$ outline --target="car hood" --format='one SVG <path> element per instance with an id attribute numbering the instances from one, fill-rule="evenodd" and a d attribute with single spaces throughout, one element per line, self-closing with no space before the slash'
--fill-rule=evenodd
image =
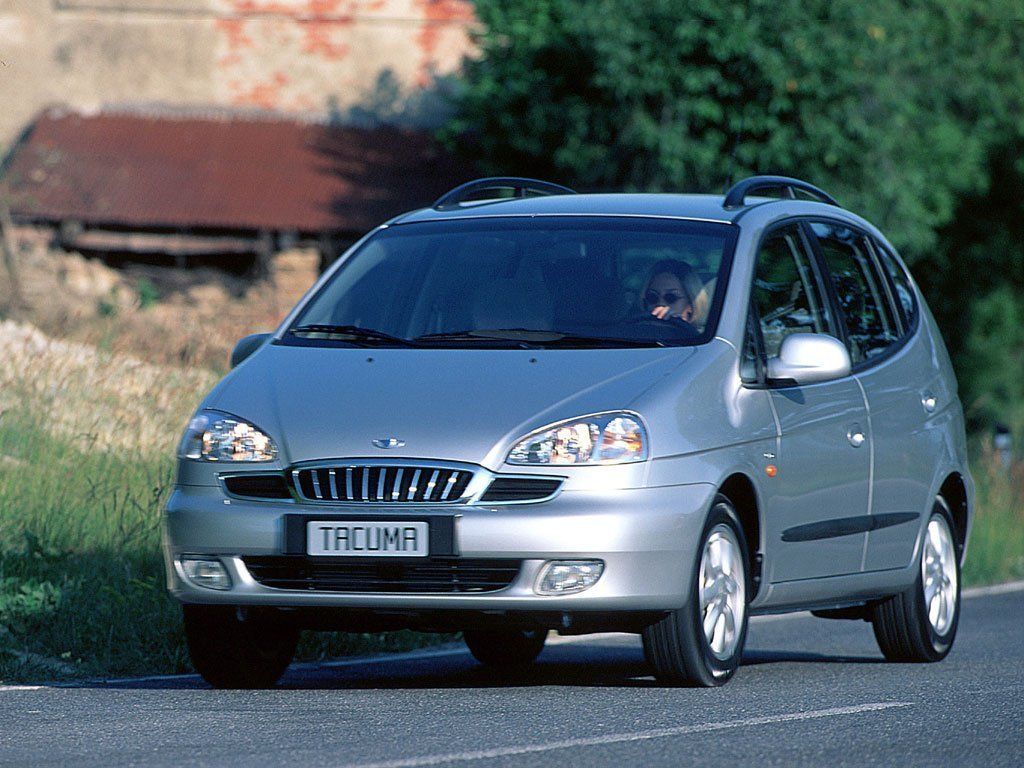
<path id="1" fill-rule="evenodd" d="M 203 405 L 247 419 L 276 439 L 283 464 L 331 458 L 425 458 L 471 462 L 498 469 L 513 442 L 535 429 L 558 420 L 597 412 L 622 409 L 691 356 L 693 348 L 655 348 L 600 350 L 434 350 L 303 347 L 268 344 L 228 375 Z M 376 448 L 372 440 L 394 438 L 405 444 L 389 449 Z"/>

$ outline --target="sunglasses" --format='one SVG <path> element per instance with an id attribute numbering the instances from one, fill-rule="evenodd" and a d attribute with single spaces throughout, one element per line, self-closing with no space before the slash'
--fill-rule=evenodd
<path id="1" fill-rule="evenodd" d="M 662 293 L 652 289 L 645 292 L 644 299 L 646 305 L 651 307 L 663 305 L 670 306 L 681 300 L 689 300 L 687 295 L 674 291 L 669 291 Z"/>

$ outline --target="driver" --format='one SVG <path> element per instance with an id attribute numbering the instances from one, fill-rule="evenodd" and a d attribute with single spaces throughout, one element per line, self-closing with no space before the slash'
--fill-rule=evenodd
<path id="1" fill-rule="evenodd" d="M 685 263 L 670 259 L 658 261 L 652 268 L 641 295 L 644 311 L 659 319 L 665 320 L 678 318 L 695 325 L 703 322 L 706 316 L 708 307 L 708 292 L 694 269 Z"/>

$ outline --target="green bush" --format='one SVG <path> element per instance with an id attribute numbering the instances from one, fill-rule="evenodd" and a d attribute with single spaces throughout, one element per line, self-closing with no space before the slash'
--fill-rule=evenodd
<path id="1" fill-rule="evenodd" d="M 1018 461 L 1007 468 L 987 443 L 973 464 L 972 471 L 976 486 L 976 512 L 964 570 L 964 582 L 969 585 L 998 583 L 1011 580 L 1024 579 L 1024 461 Z"/>
<path id="2" fill-rule="evenodd" d="M 136 284 L 136 288 L 138 295 L 139 307 L 144 310 L 156 304 L 160 298 L 160 291 L 153 281 L 146 277 L 141 277 Z"/>
<path id="3" fill-rule="evenodd" d="M 1024 437 L 1024 297 L 1009 285 L 1002 285 L 975 301 L 970 308 L 969 330 L 960 353 L 961 382 L 965 392 L 974 397 L 967 401 L 967 409 L 977 422 L 985 423 L 1002 422 L 1009 425 L 1019 444 Z"/>
<path id="4" fill-rule="evenodd" d="M 914 272 L 942 329 L 961 383 L 961 394 L 973 429 L 988 432 L 994 423 L 1003 422 L 1013 427 L 1019 445 L 1024 439 L 1024 400 L 1020 381 L 1024 366 L 1024 335 L 1020 329 L 1024 316 L 1024 140 L 997 151 L 989 163 L 990 187 L 985 193 L 963 197 L 953 220 L 940 231 L 940 248 L 916 261 Z"/>

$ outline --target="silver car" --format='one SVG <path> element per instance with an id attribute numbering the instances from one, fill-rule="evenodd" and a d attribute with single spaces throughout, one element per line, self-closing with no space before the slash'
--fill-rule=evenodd
<path id="1" fill-rule="evenodd" d="M 726 195 L 583 194 L 549 183 L 517 178 L 485 179 L 454 189 L 429 208 L 395 218 L 371 232 L 325 273 L 274 333 L 243 338 L 233 354 L 233 369 L 204 400 L 181 441 L 177 483 L 166 509 L 164 547 L 170 592 L 183 603 L 187 640 L 196 669 L 214 686 L 273 685 L 293 659 L 299 630 L 460 632 L 481 663 L 509 669 L 534 661 L 551 629 L 563 634 L 620 631 L 640 633 L 652 671 L 665 683 L 713 686 L 727 682 L 740 664 L 749 615 L 810 609 L 825 619 L 868 619 L 886 659 L 935 662 L 948 654 L 958 628 L 961 567 L 972 519 L 973 494 L 957 385 L 943 342 L 920 292 L 892 247 L 877 229 L 804 181 L 757 176 L 734 185 Z"/>

